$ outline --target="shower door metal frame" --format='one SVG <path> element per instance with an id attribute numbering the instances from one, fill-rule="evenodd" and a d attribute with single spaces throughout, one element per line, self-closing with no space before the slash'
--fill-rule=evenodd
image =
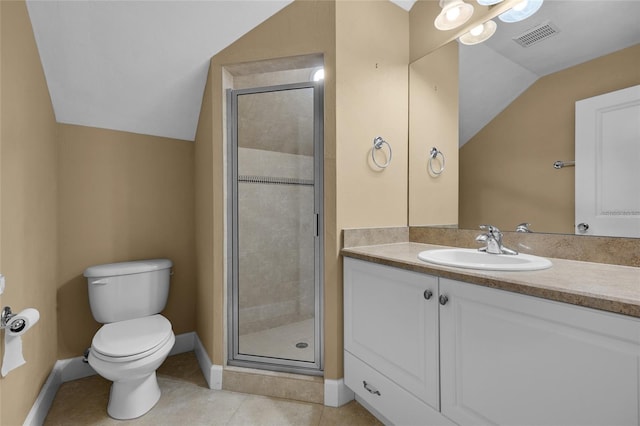
<path id="1" fill-rule="evenodd" d="M 228 281 L 227 315 L 228 319 L 228 355 L 226 364 L 253 368 L 311 375 L 323 375 L 323 346 L 324 342 L 323 323 L 324 212 L 323 205 L 323 164 L 324 152 L 323 133 L 324 119 L 323 102 L 324 88 L 322 82 L 305 82 L 299 83 L 233 90 L 227 89 L 227 118 L 229 159 L 228 176 L 230 195 L 228 199 L 228 224 L 232 234 L 228 236 Z M 244 95 L 293 90 L 299 89 L 313 89 L 314 117 L 313 123 L 314 151 L 313 155 L 314 173 L 314 213 L 316 226 L 314 241 L 314 362 L 277 358 L 239 353 L 239 298 L 238 294 L 239 286 L 238 198 L 238 96 Z"/>

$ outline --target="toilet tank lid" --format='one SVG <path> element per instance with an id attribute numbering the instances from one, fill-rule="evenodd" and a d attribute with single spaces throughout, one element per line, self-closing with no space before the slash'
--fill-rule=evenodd
<path id="1" fill-rule="evenodd" d="M 95 277 L 105 277 L 127 275 L 153 271 L 158 270 L 168 269 L 172 267 L 172 261 L 168 259 L 151 259 L 147 260 L 143 260 L 106 264 L 91 266 L 86 269 L 83 274 L 86 278 Z"/>

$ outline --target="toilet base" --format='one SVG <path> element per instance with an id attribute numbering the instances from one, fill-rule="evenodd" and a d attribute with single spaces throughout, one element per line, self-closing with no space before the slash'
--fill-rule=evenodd
<path id="1" fill-rule="evenodd" d="M 124 420 L 136 418 L 145 414 L 154 407 L 160 398 L 161 392 L 157 380 L 155 371 L 149 375 L 144 377 L 131 380 L 113 382 L 111 387 L 109 400 L 107 410 L 109 416 L 115 419 Z"/>

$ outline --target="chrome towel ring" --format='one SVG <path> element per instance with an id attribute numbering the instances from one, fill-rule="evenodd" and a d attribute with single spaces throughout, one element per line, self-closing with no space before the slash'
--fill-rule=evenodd
<path id="1" fill-rule="evenodd" d="M 430 171 L 433 175 L 438 176 L 445 170 L 445 159 L 444 154 L 435 147 L 432 147 L 432 148 L 429 155 L 428 166 Z M 435 160 L 438 155 L 440 155 L 441 159 L 441 165 L 439 169 L 439 170 L 434 169 L 433 164 L 434 158 Z"/>
<path id="2" fill-rule="evenodd" d="M 390 144 L 384 140 L 381 136 L 376 136 L 373 141 L 373 147 L 371 151 L 371 157 L 374 164 L 378 167 L 382 169 L 388 167 L 391 161 L 392 157 L 392 150 Z M 383 164 L 379 164 L 375 157 L 375 151 L 382 149 L 382 146 L 386 144 L 389 153 L 387 161 Z"/>

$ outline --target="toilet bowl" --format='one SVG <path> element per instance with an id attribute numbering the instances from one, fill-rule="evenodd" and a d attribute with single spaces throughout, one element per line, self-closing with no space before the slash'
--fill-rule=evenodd
<path id="1" fill-rule="evenodd" d="M 175 337 L 168 319 L 159 314 L 167 304 L 171 274 L 172 261 L 168 259 L 151 259 L 89 266 L 83 274 L 87 279 L 89 299 L 92 314 L 95 320 L 104 324 L 94 336 L 88 357 L 89 364 L 99 374 L 112 382 L 107 412 L 113 418 L 122 420 L 140 417 L 150 410 L 158 401 L 161 393 L 156 376 L 156 371 L 167 357 L 175 342 Z"/>
<path id="2" fill-rule="evenodd" d="M 156 371 L 166 358 L 175 342 L 175 337 L 169 321 L 160 314 L 114 323 L 104 325 L 94 336 L 88 359 L 89 363 L 99 375 L 113 382 L 107 409 L 109 416 L 116 419 L 130 419 L 138 417 L 149 411 L 158 401 L 161 393 L 157 382 Z"/>

